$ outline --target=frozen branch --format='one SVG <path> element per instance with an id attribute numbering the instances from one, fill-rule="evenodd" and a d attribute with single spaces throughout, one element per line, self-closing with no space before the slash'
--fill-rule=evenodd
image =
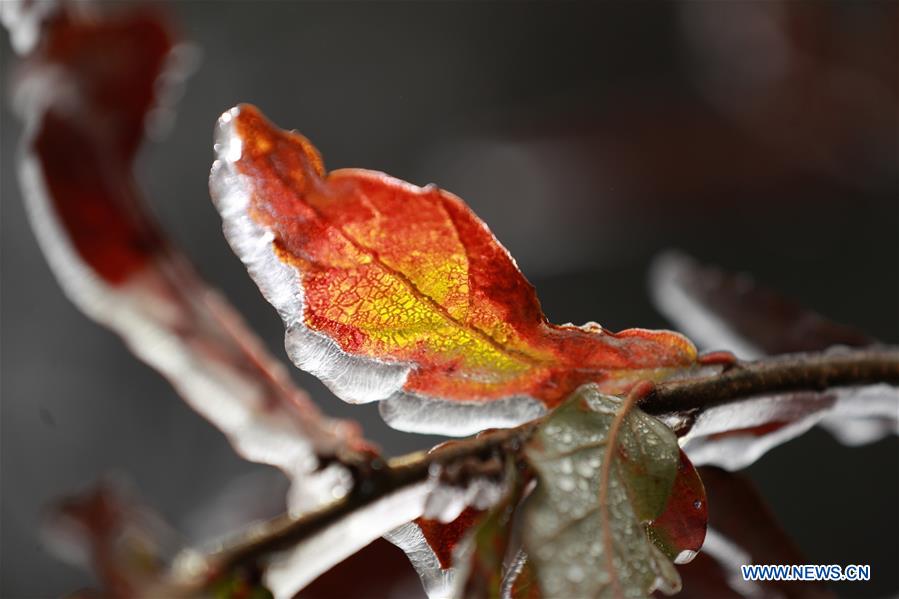
<path id="1" fill-rule="evenodd" d="M 186 594 L 201 588 L 234 569 L 256 567 L 260 561 L 273 554 L 295 547 L 355 511 L 404 488 L 426 481 L 434 468 L 467 461 L 475 463 L 497 453 L 516 453 L 534 431 L 539 419 L 514 428 L 487 431 L 475 437 L 442 445 L 429 452 L 419 452 L 395 458 L 387 462 L 374 461 L 356 469 L 354 491 L 344 498 L 297 519 L 281 516 L 207 556 L 203 572 L 176 586 Z M 641 401 L 640 409 L 654 415 L 676 414 L 694 415 L 704 409 L 742 400 L 756 395 L 803 391 L 821 391 L 839 386 L 854 386 L 880 383 L 899 384 L 899 348 L 884 347 L 877 349 L 834 351 L 785 355 L 749 362 L 738 362 L 716 375 L 660 383 Z"/>

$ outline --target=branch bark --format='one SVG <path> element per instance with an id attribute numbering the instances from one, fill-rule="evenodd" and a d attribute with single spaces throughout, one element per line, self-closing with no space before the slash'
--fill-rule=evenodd
<path id="1" fill-rule="evenodd" d="M 538 424 L 538 420 L 513 428 L 488 431 L 471 438 L 442 445 L 428 452 L 418 452 L 386 461 L 376 460 L 357 467 L 354 491 L 344 498 L 297 519 L 281 516 L 206 557 L 206 567 L 201 576 L 176 584 L 182 591 L 199 590 L 234 568 L 253 567 L 269 555 L 291 548 L 356 510 L 409 486 L 427 480 L 432 467 L 469 459 L 485 458 L 497 452 L 516 452 L 529 438 Z M 717 374 L 669 381 L 658 384 L 638 405 L 643 411 L 655 415 L 678 413 L 695 414 L 707 408 L 737 401 L 761 394 L 773 394 L 794 391 L 821 391 L 832 387 L 881 383 L 899 384 L 899 348 L 880 348 L 783 355 L 751 362 L 738 362 Z"/>
<path id="2" fill-rule="evenodd" d="M 669 381 L 659 385 L 641 401 L 640 408 L 653 415 L 701 410 L 757 395 L 795 391 L 822 391 L 832 387 L 878 383 L 899 384 L 899 348 L 884 348 L 876 349 L 833 351 L 818 353 L 787 354 L 750 362 L 738 362 L 718 375 Z"/>

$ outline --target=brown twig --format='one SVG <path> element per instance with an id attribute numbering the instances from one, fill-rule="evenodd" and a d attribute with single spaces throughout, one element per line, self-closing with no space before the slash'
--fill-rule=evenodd
<path id="1" fill-rule="evenodd" d="M 291 548 L 336 523 L 352 512 L 411 485 L 425 481 L 434 465 L 446 466 L 461 460 L 494 455 L 497 451 L 515 453 L 534 431 L 539 419 L 514 428 L 488 431 L 471 438 L 442 445 L 429 452 L 419 452 L 385 462 L 374 462 L 367 470 L 358 472 L 354 491 L 343 499 L 294 520 L 284 515 L 206 557 L 207 568 L 200 578 L 177 585 L 183 590 L 201 588 L 232 569 L 256 564 L 271 554 Z M 740 362 L 717 375 L 688 378 L 659 383 L 640 401 L 639 408 L 650 414 L 690 413 L 757 395 L 796 391 L 818 391 L 837 386 L 883 383 L 899 384 L 899 348 L 885 348 L 785 355 L 752 362 Z"/>
<path id="2" fill-rule="evenodd" d="M 749 362 L 740 362 L 718 375 L 669 381 L 658 385 L 640 404 L 641 410 L 654 415 L 700 410 L 756 395 L 796 391 L 821 391 L 832 387 L 878 383 L 899 384 L 899 348 L 884 348 L 834 352 L 789 354 Z"/>

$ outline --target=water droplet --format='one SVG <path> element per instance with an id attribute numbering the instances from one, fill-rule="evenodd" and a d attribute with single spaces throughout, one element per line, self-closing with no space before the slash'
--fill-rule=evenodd
<path id="1" fill-rule="evenodd" d="M 577 565 L 573 565 L 568 568 L 567 575 L 568 580 L 574 583 L 579 583 L 583 581 L 585 577 L 585 573 L 581 567 Z"/>
<path id="2" fill-rule="evenodd" d="M 693 507 L 696 509 L 700 509 L 702 506 L 703 505 L 701 500 L 698 499 L 693 502 Z"/>
<path id="3" fill-rule="evenodd" d="M 561 478 L 560 477 L 558 484 L 560 489 L 565 492 L 569 492 L 575 489 L 575 481 L 570 477 L 566 476 Z"/>

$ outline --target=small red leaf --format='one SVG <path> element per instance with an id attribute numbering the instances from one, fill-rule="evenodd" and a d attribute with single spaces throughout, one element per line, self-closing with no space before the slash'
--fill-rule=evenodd
<path id="1" fill-rule="evenodd" d="M 52 546 L 62 557 L 81 563 L 90 563 L 105 591 L 104 596 L 119 597 L 131 597 L 152 589 L 163 577 L 177 550 L 181 549 L 181 543 L 172 529 L 154 512 L 138 504 L 130 491 L 117 481 L 105 480 L 95 484 L 80 494 L 66 498 L 56 505 L 50 515 L 47 528 L 47 538 Z"/>
<path id="2" fill-rule="evenodd" d="M 651 285 L 655 302 L 662 312 L 703 346 L 717 350 L 724 349 L 733 351 L 743 358 L 754 358 L 762 355 L 823 350 L 835 345 L 862 347 L 873 343 L 872 339 L 857 329 L 833 322 L 817 313 L 804 308 L 791 299 L 760 285 L 747 275 L 732 273 L 699 264 L 686 256 L 672 252 L 660 257 L 653 266 Z"/>
<path id="3" fill-rule="evenodd" d="M 438 520 L 420 518 L 414 521 L 420 528 L 428 544 L 438 558 L 441 568 L 447 569 L 452 566 L 453 552 L 458 544 L 464 537 L 472 526 L 478 522 L 484 511 L 469 506 L 465 508 L 455 520 L 444 524 Z"/>
<path id="4" fill-rule="evenodd" d="M 678 471 L 663 513 L 652 521 L 648 527 L 652 539 L 675 563 L 683 564 L 692 560 L 704 542 L 708 518 L 708 509 L 704 485 L 695 468 L 682 450 L 679 453 Z"/>

